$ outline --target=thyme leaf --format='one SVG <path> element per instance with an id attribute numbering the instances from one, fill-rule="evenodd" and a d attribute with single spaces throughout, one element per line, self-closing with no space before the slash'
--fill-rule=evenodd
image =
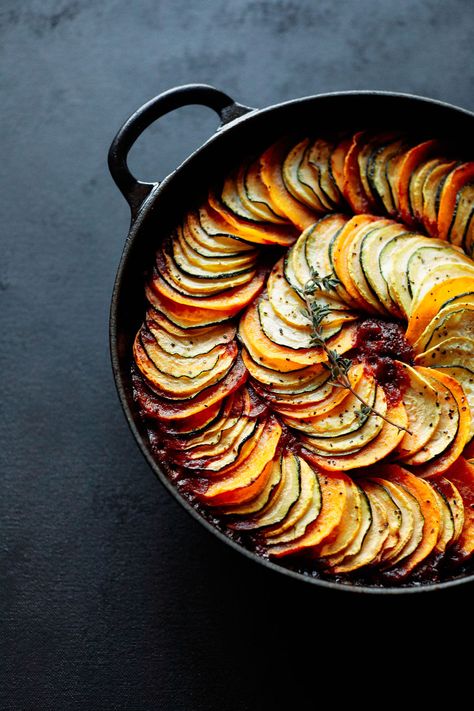
<path id="1" fill-rule="evenodd" d="M 356 411 L 359 422 L 363 423 L 371 415 L 378 416 L 391 425 L 410 434 L 412 433 L 406 428 L 393 422 L 363 400 L 353 388 L 349 376 L 349 371 L 352 365 L 352 360 L 339 354 L 336 350 L 329 348 L 323 334 L 323 321 L 332 311 L 328 304 L 318 302 L 314 295 L 319 291 L 323 292 L 333 290 L 341 283 L 333 272 L 321 278 L 317 270 L 311 269 L 311 277 L 306 283 L 304 289 L 304 296 L 307 309 L 304 313 L 310 319 L 312 327 L 311 346 L 323 348 L 327 356 L 327 362 L 322 363 L 330 373 L 332 384 L 337 387 L 342 387 L 350 391 L 361 403 L 360 409 Z"/>

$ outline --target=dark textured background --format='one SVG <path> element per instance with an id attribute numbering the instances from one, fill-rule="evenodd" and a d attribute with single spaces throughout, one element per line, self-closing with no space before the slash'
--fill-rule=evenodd
<path id="1" fill-rule="evenodd" d="M 107 323 L 110 294 L 129 219 L 128 210 L 106 171 L 106 152 L 113 135 L 127 115 L 152 96 L 178 83 L 212 82 L 240 102 L 257 107 L 303 95 L 340 89 L 369 88 L 415 92 L 474 109 L 472 51 L 474 16 L 471 0 L 381 2 L 377 0 L 200 0 L 103 0 L 0 0 L 0 152 L 2 249 L 0 258 L 1 392 L 0 472 L 2 477 L 1 518 L 0 708 L 15 711 L 109 710 L 220 711 L 270 708 L 290 683 L 304 692 L 306 708 L 318 702 L 320 686 L 337 674 L 337 696 L 348 683 L 356 659 L 363 660 L 368 680 L 397 664 L 406 670 L 438 649 L 438 633 L 450 616 L 462 621 L 470 603 L 460 589 L 438 598 L 419 596 L 401 601 L 327 594 L 267 572 L 220 544 L 191 520 L 154 480 L 129 433 L 115 393 L 108 357 Z M 216 117 L 204 108 L 191 108 L 167 118 L 140 139 L 130 165 L 144 179 L 161 178 L 215 129 Z M 405 641 L 402 658 L 392 658 L 395 641 Z M 305 655 L 309 673 L 299 664 Z"/>

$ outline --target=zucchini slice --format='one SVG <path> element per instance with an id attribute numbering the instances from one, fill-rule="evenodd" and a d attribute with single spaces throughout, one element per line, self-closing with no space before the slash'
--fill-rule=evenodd
<path id="1" fill-rule="evenodd" d="M 333 141 L 321 138 L 312 141 L 305 157 L 312 168 L 317 178 L 317 193 L 322 201 L 326 206 L 326 210 L 331 211 L 338 209 L 344 209 L 345 203 L 342 193 L 338 186 L 333 173 L 332 162 L 336 145 Z"/>
<path id="2" fill-rule="evenodd" d="M 207 258 L 224 260 L 237 258 L 248 259 L 256 258 L 258 254 L 257 250 L 241 241 L 235 239 L 227 238 L 223 245 L 219 240 L 219 236 L 210 236 L 202 228 L 199 221 L 199 215 L 192 212 L 187 214 L 182 224 L 177 230 L 188 247 L 203 258 Z"/>
<path id="3" fill-rule="evenodd" d="M 464 524 L 464 503 L 459 491 L 453 482 L 442 476 L 430 481 L 431 485 L 437 489 L 442 495 L 450 508 L 453 520 L 454 528 L 454 533 L 451 542 L 452 543 L 456 542 L 460 536 L 462 532 Z"/>
<path id="4" fill-rule="evenodd" d="M 163 279 L 167 281 L 170 286 L 184 295 L 199 299 L 218 295 L 225 291 L 243 286 L 251 281 L 254 277 L 256 273 L 255 268 L 247 269 L 240 273 L 230 276 L 220 276 L 216 278 L 209 278 L 209 274 L 204 270 L 200 270 L 199 276 L 191 276 L 184 272 L 177 264 L 173 256 L 170 252 L 163 250 L 162 254 L 163 260 L 157 259 L 158 268 Z"/>
<path id="5" fill-rule="evenodd" d="M 305 534 L 307 527 L 316 520 L 320 513 L 322 500 L 319 479 L 316 473 L 310 468 L 314 481 L 312 498 L 306 511 L 291 528 L 278 536 L 267 541 L 267 545 L 274 546 L 282 544 L 286 544 L 299 539 Z M 305 461 L 301 459 L 301 470 L 309 466 Z M 271 554 L 271 547 L 269 551 Z"/>
<path id="6" fill-rule="evenodd" d="M 259 302 L 258 309 L 260 322 L 263 333 L 274 343 L 293 350 L 309 349 L 313 347 L 312 332 L 311 327 L 307 325 L 306 329 L 292 327 L 282 319 L 277 314 L 268 298 L 263 297 Z M 326 318 L 321 325 L 324 339 L 328 340 L 341 333 L 344 324 L 340 319 L 334 322 Z"/>
<path id="7" fill-rule="evenodd" d="M 270 222 L 282 223 L 286 223 L 287 219 L 283 213 L 279 211 L 276 205 L 272 202 L 270 194 L 261 176 L 260 162 L 257 160 L 251 163 L 239 174 L 238 183 L 239 194 L 243 203 L 247 205 L 249 209 L 262 219 L 265 219 Z"/>
<path id="8" fill-rule="evenodd" d="M 362 425 L 354 430 L 344 434 L 336 434 L 331 437 L 320 437 L 303 435 L 301 439 L 306 446 L 312 451 L 322 456 L 343 455 L 347 455 L 352 452 L 358 451 L 365 447 L 377 437 L 383 428 L 384 421 L 381 417 L 371 414 Z M 382 388 L 377 388 L 377 393 L 375 401 L 375 409 L 383 415 L 387 413 L 387 405 L 385 395 Z"/>
<path id="9" fill-rule="evenodd" d="M 388 518 L 384 507 L 380 504 L 378 499 L 373 496 L 366 490 L 363 479 L 360 483 L 361 488 L 364 492 L 366 505 L 361 511 L 361 515 L 363 515 L 365 520 L 366 533 L 363 539 L 361 547 L 357 552 L 348 554 L 338 563 L 332 568 L 332 572 L 336 574 L 341 574 L 348 573 L 366 566 L 373 565 L 377 560 L 387 538 L 389 534 L 388 522 Z"/>
<path id="10" fill-rule="evenodd" d="M 415 350 L 420 353 L 438 345 L 449 338 L 458 337 L 462 336 L 474 339 L 474 299 L 470 301 L 457 301 L 442 308 L 431 321 L 417 340 L 413 346 Z"/>
<path id="11" fill-rule="evenodd" d="M 363 230 L 359 231 L 350 244 L 348 250 L 348 273 L 360 296 L 370 307 L 372 311 L 385 315 L 390 312 L 385 307 L 384 303 L 380 300 L 372 288 L 370 283 L 366 277 L 366 268 L 364 269 L 363 259 L 361 250 L 364 239 L 371 234 L 373 230 L 388 226 L 387 221 L 382 220 Z"/>
<path id="12" fill-rule="evenodd" d="M 304 165 L 303 162 L 310 142 L 309 139 L 304 139 L 291 148 L 286 157 L 283 163 L 282 170 L 282 174 L 285 185 L 294 198 L 316 212 L 325 212 L 329 207 L 323 202 L 322 202 L 317 192 L 317 182 L 318 176 L 308 167 L 307 160 Z"/>
<path id="13" fill-rule="evenodd" d="M 324 564 L 329 570 L 340 564 L 344 561 L 349 560 L 358 553 L 360 552 L 364 541 L 372 522 L 372 514 L 369 502 L 366 494 L 362 488 L 357 483 L 360 498 L 358 504 L 360 511 L 360 517 L 358 529 L 354 538 L 343 550 L 336 554 L 325 557 Z"/>
<path id="14" fill-rule="evenodd" d="M 400 547 L 400 533 L 402 522 L 402 514 L 400 509 L 389 492 L 380 484 L 376 481 L 368 479 L 364 479 L 363 484 L 365 492 L 373 502 L 377 501 L 379 505 L 385 512 L 387 519 L 386 527 L 388 530 L 388 534 L 384 541 L 383 546 L 379 554 L 373 563 L 378 565 L 385 559 L 394 553 Z"/>
<path id="15" fill-rule="evenodd" d="M 242 352 L 242 357 L 247 368 L 251 376 L 271 392 L 277 395 L 284 395 L 288 394 L 293 395 L 313 390 L 330 377 L 327 370 L 321 363 L 314 366 L 307 366 L 294 371 L 286 372 L 279 372 L 263 366 L 254 361 L 245 347 Z"/>
<path id="16" fill-rule="evenodd" d="M 150 358 L 158 370 L 175 378 L 193 379 L 201 373 L 211 370 L 216 366 L 219 359 L 226 354 L 227 348 L 225 344 L 217 345 L 207 353 L 201 354 L 194 357 L 183 357 L 176 354 L 171 354 L 167 353 L 162 349 L 151 331 L 142 327 L 142 331 L 144 335 L 145 349 L 149 358 Z"/>
<path id="17" fill-rule="evenodd" d="M 301 490 L 300 470 L 299 461 L 291 455 L 287 454 L 274 461 L 273 466 L 280 468 L 280 476 L 277 484 L 274 488 L 265 506 L 261 509 L 253 516 L 245 520 L 234 522 L 233 527 L 239 530 L 254 530 L 277 525 L 284 521 L 289 512 L 299 499 Z"/>
<path id="18" fill-rule="evenodd" d="M 397 215 L 397 208 L 396 193 L 392 181 L 393 168 L 407 145 L 406 140 L 402 139 L 393 133 L 380 134 L 370 143 L 362 153 L 359 159 L 360 165 L 362 154 L 366 156 L 364 171 L 361 165 L 361 175 L 365 190 L 370 194 L 377 204 L 379 212 L 386 213 L 390 215 Z"/>
<path id="19" fill-rule="evenodd" d="M 351 393 L 338 405 L 324 414 L 319 416 L 293 421 L 293 426 L 310 437 L 329 438 L 350 434 L 358 430 L 365 424 L 369 415 L 361 413 L 361 399 L 372 407 L 375 407 L 376 391 L 376 383 L 373 377 L 364 377 L 353 387 L 358 397 Z"/>
<path id="20" fill-rule="evenodd" d="M 213 445 L 218 444 L 225 433 L 236 424 L 239 419 L 244 415 L 248 415 L 248 404 L 249 398 L 247 389 L 242 389 L 227 398 L 224 405 L 219 412 L 217 417 L 215 418 L 203 428 L 201 428 L 195 432 L 191 431 L 182 436 L 176 435 L 176 439 L 170 443 L 170 449 L 189 450 L 201 446 Z"/>
<path id="21" fill-rule="evenodd" d="M 254 267 L 256 260 L 256 254 L 249 253 L 230 255 L 224 257 L 208 256 L 203 256 L 200 252 L 193 249 L 186 240 L 182 229 L 178 227 L 172 242 L 172 251 L 174 259 L 178 267 L 188 275 L 207 279 L 229 277 L 248 270 Z"/>
<path id="22" fill-rule="evenodd" d="M 409 235 L 402 226 L 394 224 L 384 225 L 372 229 L 362 237 L 360 248 L 360 259 L 365 278 L 368 284 L 388 313 L 398 318 L 402 318 L 402 313 L 396 302 L 392 298 L 386 278 L 382 269 L 382 260 L 387 258 L 388 250 L 393 251 L 399 243 L 401 237 Z M 390 263 L 390 258 L 384 265 L 387 274 L 387 267 Z"/>
<path id="23" fill-rule="evenodd" d="M 383 478 L 374 477 L 372 480 L 380 484 L 388 492 L 398 508 L 401 514 L 401 523 L 399 531 L 399 540 L 397 545 L 389 551 L 383 551 L 380 560 L 380 564 L 385 568 L 394 566 L 400 561 L 408 557 L 416 550 L 422 539 L 425 522 L 418 500 L 407 488 L 394 482 L 387 478 Z"/>
<path id="24" fill-rule="evenodd" d="M 348 454 L 327 454 L 323 456 L 311 453 L 311 457 L 315 464 L 323 469 L 331 472 L 338 471 L 347 471 L 371 465 L 383 459 L 396 448 L 405 433 L 403 429 L 407 426 L 407 415 L 403 403 L 388 407 L 386 415 L 390 423 L 384 421 L 383 425 L 378 435 L 367 444 L 359 449 Z M 310 444 L 305 441 L 305 445 L 310 452 Z"/>
<path id="25" fill-rule="evenodd" d="M 285 139 L 273 144 L 263 153 L 260 159 L 261 173 L 261 177 L 269 192 L 272 203 L 276 205 L 278 211 L 285 215 L 299 230 L 304 230 L 315 221 L 316 215 L 314 211 L 295 198 L 288 189 L 283 178 L 282 169 L 285 159 L 291 147 L 288 141 Z"/>
<path id="26" fill-rule="evenodd" d="M 474 339 L 462 336 L 458 336 L 449 338 L 440 342 L 428 350 L 416 356 L 416 363 L 423 366 L 432 368 L 442 366 L 461 366 L 471 370 L 474 374 Z"/>
<path id="27" fill-rule="evenodd" d="M 406 317 L 410 312 L 412 301 L 412 297 L 408 283 L 407 272 L 407 268 L 408 262 L 412 254 L 420 247 L 430 243 L 430 239 L 424 236 L 412 234 L 408 239 L 400 239 L 390 254 L 391 260 L 386 273 L 390 293 L 402 314 Z"/>
<path id="28" fill-rule="evenodd" d="M 348 493 L 347 482 L 351 481 L 342 473 L 317 473 L 321 492 L 321 503 L 320 508 L 311 509 L 313 519 L 306 527 L 304 534 L 296 540 L 272 546 L 269 550 L 270 555 L 278 558 L 289 555 L 315 549 L 326 540 L 336 534 L 345 511 L 346 498 Z"/>
<path id="29" fill-rule="evenodd" d="M 441 412 L 439 401 L 439 393 L 425 377 L 414 368 L 398 361 L 398 367 L 402 368 L 408 381 L 408 385 L 403 394 L 403 401 L 408 417 L 408 431 L 394 451 L 395 458 L 402 460 L 415 454 L 421 450 L 431 438 L 439 423 Z"/>
<path id="30" fill-rule="evenodd" d="M 453 244 L 462 247 L 472 258 L 472 246 L 474 242 L 474 181 L 462 187 L 457 194 L 455 204 L 453 210 L 450 224 L 448 229 L 446 238 Z"/>
<path id="31" fill-rule="evenodd" d="M 396 186 L 398 210 L 401 220 L 410 227 L 415 227 L 416 221 L 411 199 L 411 192 L 412 182 L 419 170 L 433 154 L 436 151 L 440 151 L 440 145 L 438 141 L 432 140 L 428 140 L 410 148 L 400 158 L 398 166 Z"/>
<path id="32" fill-rule="evenodd" d="M 391 565 L 398 564 L 396 571 L 397 578 L 402 578 L 406 576 L 424 560 L 428 557 L 435 547 L 439 537 L 441 525 L 441 513 L 436 495 L 429 483 L 396 465 L 386 465 L 383 469 L 384 478 L 388 479 L 409 491 L 417 499 L 424 521 L 421 539 L 415 549 L 408 556 L 405 548 L 396 559 L 390 561 Z"/>
<path id="33" fill-rule="evenodd" d="M 303 520 L 303 525 L 299 525 L 306 516 L 311 508 L 311 516 L 314 516 L 315 497 L 320 500 L 320 489 L 316 474 L 303 459 L 292 454 L 287 456 L 293 458 L 292 466 L 296 465 L 299 470 L 300 486 L 300 491 L 298 499 L 290 509 L 284 519 L 279 523 L 269 528 L 267 528 L 262 532 L 267 544 L 271 545 L 285 542 L 293 540 L 303 534 L 307 524 Z"/>
<path id="34" fill-rule="evenodd" d="M 148 329 L 155 339 L 158 345 L 163 351 L 169 355 L 181 358 L 192 359 L 212 352 L 216 347 L 225 345 L 229 343 L 234 339 L 236 331 L 235 326 L 227 322 L 221 325 L 216 326 L 201 335 L 190 334 L 189 331 L 185 331 L 186 336 L 177 336 L 177 334 L 171 334 L 155 321 L 156 312 L 153 312 L 151 318 L 147 317 L 146 324 Z"/>
<path id="35" fill-rule="evenodd" d="M 454 212 L 456 208 L 457 198 L 459 191 L 467 184 L 474 181 L 474 162 L 470 162 L 459 165 L 451 171 L 444 182 L 439 200 L 439 205 L 437 225 L 438 234 L 441 239 L 448 239 L 451 225 L 453 220 Z M 474 203 L 471 203 L 471 208 L 474 207 Z"/>
<path id="36" fill-rule="evenodd" d="M 307 307 L 305 302 L 291 285 L 287 281 L 284 276 L 283 269 L 283 258 L 277 262 L 272 270 L 267 281 L 267 290 L 269 300 L 273 308 L 280 318 L 292 327 L 306 329 L 311 326 L 311 322 L 307 313 Z"/>
<path id="37" fill-rule="evenodd" d="M 197 212 L 189 212 L 183 225 L 186 235 L 191 234 L 197 243 L 204 247 L 216 253 L 230 254 L 243 253 L 241 254 L 255 253 L 256 249 L 255 244 L 244 239 L 233 231 L 230 226 L 218 213 L 213 210 L 209 204 L 203 204 Z"/>
<path id="38" fill-rule="evenodd" d="M 189 378 L 175 377 L 159 370 L 151 358 L 149 349 L 154 341 L 150 343 L 147 337 L 143 332 L 139 332 L 134 343 L 134 355 L 135 361 L 143 376 L 157 392 L 169 399 L 179 400 L 191 398 L 198 394 L 203 390 L 221 381 L 228 373 L 234 363 L 239 352 L 234 342 L 226 347 L 226 351 L 218 360 L 216 365 L 210 370 L 204 370 Z"/>
<path id="39" fill-rule="evenodd" d="M 233 466 L 231 471 L 225 469 L 220 472 L 224 475 L 211 483 L 204 492 L 196 492 L 197 498 L 207 505 L 213 507 L 217 506 L 238 504 L 248 502 L 263 491 L 271 475 L 271 466 L 267 466 L 272 460 L 275 454 L 282 431 L 278 421 L 271 415 L 264 425 L 255 447 L 237 466 Z"/>
<path id="40" fill-rule="evenodd" d="M 436 239 L 431 239 L 432 244 L 427 244 L 420 246 L 414 251 L 409 256 L 406 267 L 406 273 L 409 293 L 412 297 L 421 283 L 425 280 L 427 276 L 434 268 L 442 265 L 458 263 L 461 264 L 470 264 L 472 268 L 472 263 L 464 253 L 456 250 L 451 246 Z"/>
<path id="41" fill-rule="evenodd" d="M 414 454 L 404 457 L 404 463 L 411 466 L 417 466 L 429 462 L 439 455 L 446 451 L 454 441 L 458 432 L 459 424 L 459 410 L 455 399 L 449 388 L 439 381 L 434 378 L 434 373 L 431 373 L 431 369 L 424 368 L 419 370 L 420 374 L 426 378 L 437 393 L 437 400 L 439 413 L 439 417 L 436 426 L 433 422 L 432 434 L 425 444 Z"/>
<path id="42" fill-rule="evenodd" d="M 345 483 L 346 489 L 346 494 L 344 510 L 335 536 L 325 540 L 314 552 L 317 557 L 324 558 L 328 556 L 340 554 L 343 551 L 351 544 L 356 536 L 360 526 L 361 520 L 361 500 L 360 489 L 352 480 L 348 479 Z"/>
<path id="43" fill-rule="evenodd" d="M 243 416 L 234 425 L 225 432 L 219 443 L 210 447 L 203 446 L 193 449 L 188 452 L 177 454 L 176 459 L 177 463 L 191 470 L 198 470 L 200 475 L 211 476 L 215 472 L 219 473 L 223 469 L 233 464 L 240 457 L 244 456 L 247 451 L 251 452 L 256 444 L 256 439 L 259 435 L 262 426 L 254 419 Z"/>
<path id="44" fill-rule="evenodd" d="M 438 228 L 437 226 L 440 200 L 443 188 L 450 173 L 457 165 L 456 161 L 451 161 L 447 162 L 442 162 L 431 170 L 423 185 L 422 191 L 423 195 L 423 210 L 422 221 L 427 233 L 434 237 L 438 237 Z"/>
<path id="45" fill-rule="evenodd" d="M 420 163 L 411 176 L 409 184 L 409 198 L 411 211 L 415 220 L 419 225 L 423 224 L 424 198 L 424 185 L 433 171 L 439 166 L 446 162 L 446 159 L 437 156 Z"/>
<path id="46" fill-rule="evenodd" d="M 220 511 L 221 515 L 234 516 L 238 517 L 243 516 L 247 517 L 260 512 L 265 508 L 281 479 L 281 469 L 279 459 L 275 459 L 266 466 L 271 467 L 271 473 L 267 483 L 259 495 L 247 502 L 233 506 L 223 507 Z M 238 518 L 236 521 L 226 523 L 231 528 L 236 528 L 238 525 Z"/>

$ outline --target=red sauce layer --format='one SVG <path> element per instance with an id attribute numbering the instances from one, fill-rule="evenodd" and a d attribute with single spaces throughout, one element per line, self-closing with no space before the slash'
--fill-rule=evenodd
<path id="1" fill-rule="evenodd" d="M 354 349 L 355 358 L 364 363 L 367 370 L 377 381 L 384 388 L 389 405 L 394 405 L 400 402 L 408 385 L 408 380 L 405 372 L 396 361 L 412 364 L 414 359 L 413 349 L 404 337 L 404 329 L 399 323 L 386 321 L 374 318 L 363 320 L 357 327 L 356 338 Z"/>

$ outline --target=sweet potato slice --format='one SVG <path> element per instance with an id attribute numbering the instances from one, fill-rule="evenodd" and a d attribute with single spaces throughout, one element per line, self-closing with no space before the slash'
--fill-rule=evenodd
<path id="1" fill-rule="evenodd" d="M 361 487 L 357 484 L 359 492 L 359 497 L 360 518 L 358 530 L 352 541 L 343 550 L 336 554 L 326 557 L 324 561 L 324 565 L 329 571 L 345 561 L 352 560 L 361 551 L 367 537 L 370 528 L 372 524 L 372 513 L 370 504 L 367 495 Z"/>
<path id="2" fill-rule="evenodd" d="M 361 495 L 359 487 L 352 480 L 346 480 L 346 496 L 344 510 L 340 522 L 334 535 L 330 536 L 315 549 L 314 555 L 319 558 L 324 558 L 342 553 L 353 541 L 356 536 L 361 524 Z"/>
<path id="3" fill-rule="evenodd" d="M 379 220 L 375 216 L 365 215 L 357 215 L 348 221 L 338 234 L 333 243 L 332 258 L 336 275 L 342 283 L 349 295 L 352 301 L 351 306 L 355 305 L 364 311 L 377 312 L 358 290 L 349 270 L 349 256 L 352 245 L 357 236 L 365 233 L 372 224 Z"/>
<path id="4" fill-rule="evenodd" d="M 471 416 L 466 397 L 462 388 L 456 380 L 450 376 L 438 370 L 425 368 L 419 368 L 426 375 L 428 375 L 428 370 L 431 378 L 439 381 L 447 388 L 455 399 L 459 414 L 459 421 L 456 435 L 449 447 L 432 460 L 416 468 L 416 473 L 420 476 L 427 478 L 440 474 L 446 471 L 452 463 L 458 459 L 470 438 L 470 434 Z"/>
<path id="5" fill-rule="evenodd" d="M 440 417 L 440 411 L 437 392 L 426 378 L 416 369 L 399 361 L 398 365 L 404 372 L 408 381 L 403 397 L 403 401 L 408 417 L 408 431 L 394 451 L 395 458 L 402 460 L 420 451 L 425 444 L 429 441 L 438 424 Z M 422 411 L 424 416 L 419 417 Z"/>
<path id="6" fill-rule="evenodd" d="M 411 466 L 420 466 L 430 462 L 449 449 L 456 439 L 459 426 L 459 409 L 455 398 L 450 389 L 437 378 L 432 377 L 432 370 L 418 366 L 417 370 L 430 384 L 436 390 L 436 407 L 440 416 L 434 418 L 431 423 L 428 417 L 426 425 L 431 429 L 432 435 L 423 446 L 416 452 L 404 457 L 404 464 Z"/>
<path id="7" fill-rule="evenodd" d="M 262 155 L 260 160 L 261 170 L 261 176 L 270 194 L 272 202 L 276 205 L 278 210 L 287 216 L 288 218 L 298 229 L 303 230 L 317 220 L 317 213 L 299 201 L 290 193 L 285 184 L 282 172 L 282 167 L 291 146 L 287 140 L 281 140 L 269 147 Z"/>
<path id="8" fill-rule="evenodd" d="M 146 416 L 165 421 L 171 421 L 184 420 L 197 414 L 222 400 L 243 385 L 248 377 L 248 372 L 239 356 L 232 368 L 221 382 L 203 390 L 194 397 L 188 400 L 168 400 L 155 394 L 139 402 Z"/>
<path id="9" fill-rule="evenodd" d="M 347 456 L 364 448 L 378 436 L 382 429 L 384 420 L 380 417 L 368 416 L 364 415 L 360 426 L 355 429 L 350 428 L 349 432 L 340 434 L 335 433 L 332 437 L 307 436 L 303 435 L 301 441 L 313 452 L 319 455 L 328 457 L 333 456 Z M 387 405 L 383 388 L 378 387 L 375 400 L 375 409 L 383 415 L 386 415 Z"/>
<path id="10" fill-rule="evenodd" d="M 256 297 L 263 287 L 266 275 L 266 269 L 259 269 L 251 281 L 242 286 L 229 289 L 215 296 L 201 297 L 179 291 L 167 280 L 167 267 L 165 261 L 158 254 L 157 263 L 159 271 L 154 271 L 150 287 L 160 296 L 176 304 L 225 313 L 231 316 L 243 308 Z"/>
<path id="11" fill-rule="evenodd" d="M 412 228 L 416 226 L 416 218 L 411 204 L 410 193 L 410 185 L 415 169 L 421 165 L 440 148 L 439 142 L 435 140 L 428 140 L 418 144 L 407 150 L 398 165 L 398 173 L 396 185 L 399 212 L 401 220 L 406 224 Z"/>
<path id="12" fill-rule="evenodd" d="M 326 355 L 321 348 L 314 348 L 295 350 L 276 344 L 265 335 L 261 326 L 258 313 L 258 304 L 255 300 L 241 318 L 239 326 L 239 336 L 255 361 L 270 369 L 280 370 L 284 372 L 298 369 L 303 366 L 321 363 L 327 359 Z M 340 353 L 344 353 L 352 347 L 355 335 L 355 328 L 349 325 L 342 329 L 341 333 L 328 341 L 329 347 Z"/>
<path id="13" fill-rule="evenodd" d="M 247 523 L 250 519 L 264 511 L 269 502 L 272 498 L 281 481 L 282 473 L 279 458 L 275 458 L 266 465 L 271 468 L 271 473 L 267 483 L 260 493 L 249 501 L 244 503 L 226 507 L 222 507 L 219 513 L 228 516 L 236 517 L 234 521 L 229 521 L 227 525 L 231 528 L 238 528 L 240 522 Z"/>
<path id="14" fill-rule="evenodd" d="M 176 303 L 173 299 L 158 293 L 153 287 L 153 283 L 150 285 L 146 285 L 145 290 L 146 298 L 156 312 L 160 312 L 160 315 L 165 317 L 176 329 L 187 330 L 192 330 L 192 333 L 198 333 L 205 329 L 221 324 L 229 319 L 229 312 L 205 309 L 200 306 L 197 301 L 195 306 L 188 306 Z"/>
<path id="15" fill-rule="evenodd" d="M 272 466 L 274 475 L 277 479 L 277 483 L 265 505 L 253 515 L 234 522 L 231 526 L 237 530 L 254 531 L 274 527 L 283 522 L 296 503 L 299 499 L 301 491 L 300 467 L 295 465 L 295 460 L 289 459 L 288 454 L 274 457 Z"/>
<path id="16" fill-rule="evenodd" d="M 296 200 L 316 212 L 326 212 L 329 206 L 324 203 L 318 189 L 318 176 L 308 163 L 307 156 L 310 141 L 306 138 L 298 143 L 290 149 L 282 165 L 282 176 L 286 187 Z"/>
<path id="17" fill-rule="evenodd" d="M 463 457 L 459 457 L 444 474 L 445 478 L 453 483 L 459 492 L 462 498 L 464 506 L 464 522 L 462 531 L 454 547 L 455 556 L 460 561 L 466 560 L 471 557 L 474 551 L 474 466 Z"/>
<path id="18" fill-rule="evenodd" d="M 331 173 L 341 196 L 343 196 L 344 190 L 344 166 L 346 157 L 352 143 L 352 136 L 342 138 L 337 144 L 332 152 L 330 159 L 330 165 Z"/>
<path id="19" fill-rule="evenodd" d="M 346 471 L 371 465 L 381 460 L 395 449 L 405 434 L 404 429 L 407 425 L 408 419 L 403 402 L 388 408 L 387 417 L 393 425 L 385 422 L 378 436 L 367 445 L 356 452 L 346 455 L 322 457 L 307 450 L 307 456 L 310 461 L 326 471 Z"/>
<path id="20" fill-rule="evenodd" d="M 415 307 L 410 314 L 406 331 L 405 336 L 410 343 L 414 343 L 422 333 L 427 326 L 445 304 L 457 297 L 474 291 L 474 277 L 467 276 L 463 277 L 455 277 L 449 278 L 442 282 L 436 283 Z"/>
<path id="21" fill-rule="evenodd" d="M 274 545 L 280 543 L 288 542 L 297 538 L 304 533 L 307 523 L 310 508 L 314 506 L 315 495 L 318 496 L 319 488 L 319 483 L 315 473 L 304 460 L 291 453 L 286 453 L 283 461 L 287 460 L 291 457 L 293 466 L 297 466 L 300 471 L 300 493 L 297 500 L 287 513 L 284 519 L 277 524 L 263 531 L 263 535 L 268 545 Z"/>
<path id="22" fill-rule="evenodd" d="M 464 503 L 460 492 L 452 480 L 448 480 L 443 475 L 430 480 L 430 484 L 436 488 L 441 494 L 449 506 L 451 511 L 453 521 L 454 531 L 451 543 L 456 542 L 461 536 L 464 526 Z"/>
<path id="23" fill-rule="evenodd" d="M 389 534 L 388 517 L 385 508 L 380 504 L 379 500 L 367 494 L 362 487 L 364 493 L 366 506 L 362 508 L 361 514 L 365 525 L 366 532 L 363 538 L 360 548 L 355 552 L 350 552 L 339 561 L 336 564 L 332 569 L 332 573 L 339 574 L 349 573 L 364 567 L 372 565 L 377 561 Z"/>
<path id="24" fill-rule="evenodd" d="M 468 162 L 456 167 L 449 173 L 443 186 L 439 202 L 439 207 L 437 225 L 438 236 L 442 239 L 448 239 L 449 232 L 456 204 L 457 195 L 464 185 L 469 182 L 474 181 L 474 162 Z"/>
<path id="25" fill-rule="evenodd" d="M 359 155 L 364 148 L 369 134 L 366 132 L 358 132 L 353 136 L 351 145 L 346 155 L 344 163 L 344 179 L 343 194 L 353 211 L 357 214 L 376 212 L 377 208 L 376 202 L 371 196 L 366 193 L 361 176 L 359 161 Z"/>
<path id="26" fill-rule="evenodd" d="M 278 558 L 308 550 L 314 549 L 334 534 L 341 521 L 344 513 L 347 494 L 347 486 L 348 478 L 342 473 L 321 472 L 316 468 L 321 491 L 322 504 L 317 516 L 313 522 L 308 525 L 303 535 L 297 540 L 269 548 L 269 555 Z M 313 466 L 312 462 L 308 463 Z"/>
<path id="27" fill-rule="evenodd" d="M 428 325 L 414 345 L 414 351 L 420 354 L 445 340 L 449 338 L 462 336 L 474 339 L 474 300 L 471 295 L 471 300 L 459 301 L 444 306 L 432 320 Z"/>
<path id="28" fill-rule="evenodd" d="M 442 162 L 431 170 L 424 183 L 422 188 L 423 196 L 423 214 L 422 221 L 427 233 L 433 237 L 438 237 L 438 229 L 437 225 L 439 206 L 439 197 L 449 174 L 456 166 L 456 161 L 450 161 L 446 162 Z"/>
<path id="29" fill-rule="evenodd" d="M 386 465 L 380 468 L 381 478 L 392 481 L 408 490 L 417 499 L 424 518 L 423 536 L 415 551 L 398 563 L 396 569 L 396 578 L 404 578 L 432 553 L 439 538 L 441 522 L 441 514 L 437 498 L 431 486 L 425 481 L 396 465 Z"/>
<path id="30" fill-rule="evenodd" d="M 215 192 L 211 191 L 208 196 L 208 200 L 211 207 L 216 212 L 230 225 L 230 229 L 238 235 L 250 242 L 262 245 L 271 245 L 290 246 L 296 239 L 298 234 L 293 225 L 289 224 L 284 225 L 280 224 L 247 219 L 233 211 L 229 208 Z"/>
<path id="31" fill-rule="evenodd" d="M 249 501 L 264 489 L 271 474 L 271 467 L 266 466 L 273 460 L 282 431 L 277 419 L 271 416 L 268 420 L 256 446 L 247 458 L 238 467 L 234 467 L 230 475 L 220 478 L 209 485 L 205 492 L 197 492 L 198 499 L 209 506 L 227 506 Z"/>

